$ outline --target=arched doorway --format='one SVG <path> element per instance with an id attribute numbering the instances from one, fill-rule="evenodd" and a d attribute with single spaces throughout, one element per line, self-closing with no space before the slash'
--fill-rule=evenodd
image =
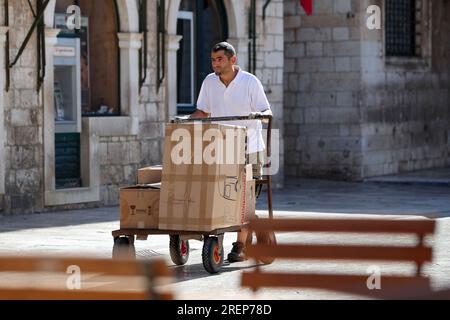
<path id="1" fill-rule="evenodd" d="M 98 0 L 94 1 L 88 0 L 60 0 L 56 2 L 56 20 L 58 23 L 58 16 L 65 18 L 66 12 L 68 7 L 73 4 L 77 4 L 80 8 L 82 13 L 81 30 L 73 32 L 68 32 L 64 28 L 58 37 L 71 37 L 72 35 L 80 37 L 81 41 L 81 58 L 82 110 L 83 116 L 93 116 L 120 115 L 119 82 L 119 55 L 117 34 L 119 31 L 119 18 L 115 1 L 113 0 Z M 57 22 L 56 27 L 61 27 Z"/>
<path id="2" fill-rule="evenodd" d="M 48 7 L 45 11 L 46 71 L 42 93 L 42 98 L 44 109 L 44 146 L 45 202 L 45 206 L 54 206 L 101 201 L 100 163 L 98 154 L 100 147 L 100 137 L 110 138 L 111 137 L 137 135 L 139 131 L 137 112 L 139 105 L 139 83 L 137 75 L 139 68 L 139 50 L 142 44 L 142 36 L 139 32 L 139 15 L 137 1 L 123 0 L 109 0 L 113 5 L 109 7 L 109 19 L 114 22 L 115 34 L 111 33 L 109 39 L 116 43 L 116 48 L 121 54 L 117 57 L 119 89 L 114 88 L 110 90 L 117 93 L 120 117 L 114 112 L 106 117 L 88 116 L 82 117 L 82 124 L 80 141 L 81 173 L 81 188 L 63 189 L 56 188 L 55 181 L 56 166 L 55 159 L 55 136 L 56 130 L 54 94 L 55 90 L 54 82 L 55 78 L 55 50 L 59 42 L 58 34 L 60 30 L 55 28 L 55 13 L 62 10 L 57 10 L 57 4 L 66 0 L 50 0 Z M 85 14 L 82 7 L 82 16 Z M 76 1 L 82 6 L 81 1 Z"/>
<path id="3" fill-rule="evenodd" d="M 210 56 L 210 52 L 213 45 L 219 42 L 227 40 L 229 36 L 228 31 L 228 20 L 225 6 L 223 0 L 182 0 L 180 4 L 177 20 L 177 35 L 181 36 L 180 47 L 177 54 L 177 99 L 178 113 L 182 114 L 191 113 L 195 110 L 197 98 L 203 81 L 207 75 L 213 72 L 211 67 Z"/>
<path id="4" fill-rule="evenodd" d="M 118 39 L 119 21 L 115 0 L 58 0 L 55 7 L 55 26 L 60 29 L 54 60 L 55 120 L 55 180 L 57 189 L 79 188 L 83 186 L 81 167 L 81 117 L 120 116 L 119 95 L 120 91 L 119 82 L 119 56 Z M 80 6 L 81 18 L 81 29 L 71 30 L 67 26 L 67 8 L 72 5 Z M 64 53 L 68 47 L 76 49 L 72 57 L 57 54 L 59 48 L 64 48 Z"/>

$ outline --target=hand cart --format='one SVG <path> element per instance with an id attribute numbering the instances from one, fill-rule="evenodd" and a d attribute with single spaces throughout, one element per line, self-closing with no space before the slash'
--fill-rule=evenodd
<path id="1" fill-rule="evenodd" d="M 171 259 L 173 263 L 180 266 L 186 264 L 189 258 L 190 251 L 189 240 L 198 240 L 204 242 L 202 253 L 202 257 L 203 265 L 206 271 L 212 274 L 220 272 L 224 261 L 223 239 L 226 232 L 240 232 L 246 225 L 239 226 L 233 226 L 228 228 L 213 230 L 209 232 L 175 230 L 135 229 L 122 229 L 111 232 L 114 239 L 113 258 L 135 258 L 135 250 L 134 245 L 135 239 L 140 240 L 147 240 L 149 235 L 169 235 L 170 239 L 169 246 Z M 256 116 L 230 117 L 221 117 L 201 119 L 185 119 L 179 118 L 171 121 L 171 123 L 216 122 L 258 120 L 259 121 L 268 120 L 267 129 L 267 142 L 266 151 L 267 159 L 270 160 L 271 152 L 272 116 L 254 115 Z M 269 218 L 273 219 L 271 175 L 265 175 L 260 179 L 256 179 L 255 183 L 256 187 L 256 197 L 258 198 L 261 193 L 263 185 L 267 185 L 268 204 Z M 276 243 L 275 233 L 266 233 L 256 234 L 258 243 Z M 269 264 L 273 262 L 273 259 L 266 258 L 261 260 L 262 263 Z M 248 234 L 247 243 L 253 242 L 253 234 Z M 270 162 L 264 165 L 265 168 L 270 168 Z"/>

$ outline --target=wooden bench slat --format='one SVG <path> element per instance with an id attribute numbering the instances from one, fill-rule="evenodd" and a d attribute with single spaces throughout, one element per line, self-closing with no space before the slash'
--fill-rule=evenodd
<path id="1" fill-rule="evenodd" d="M 98 291 L 89 291 L 85 290 L 81 291 L 73 290 L 58 290 L 46 289 L 24 288 L 17 289 L 13 288 L 0 288 L 0 300 L 146 300 L 154 298 L 145 292 L 122 292 L 106 291 L 102 292 Z"/>
<path id="2" fill-rule="evenodd" d="M 413 287 L 415 291 L 426 292 L 430 291 L 430 283 L 427 278 L 419 277 L 406 277 L 384 276 L 381 279 L 381 290 L 370 290 L 367 285 L 368 276 L 352 275 L 316 274 L 305 274 L 257 272 L 243 272 L 241 285 L 255 290 L 261 288 L 276 288 L 280 287 L 289 288 L 305 288 L 354 293 L 366 295 L 381 295 L 406 296 L 410 294 L 408 290 Z"/>
<path id="3" fill-rule="evenodd" d="M 450 300 L 450 289 L 445 289 L 447 290 L 435 291 L 428 293 L 421 293 L 415 296 L 419 300 Z"/>
<path id="4" fill-rule="evenodd" d="M 276 219 L 272 220 L 268 219 L 256 219 L 251 222 L 249 226 L 249 230 L 260 231 L 291 232 L 321 232 L 378 233 L 397 233 L 418 234 L 422 235 L 434 233 L 435 229 L 435 221 L 431 220 L 371 220 L 349 219 L 346 220 L 340 219 Z"/>
<path id="5" fill-rule="evenodd" d="M 425 247 L 394 247 L 372 246 L 354 246 L 344 245 L 340 246 L 328 245 L 285 245 L 279 244 L 275 246 L 271 245 L 267 245 L 258 244 L 246 247 L 246 256 L 249 258 L 254 258 L 258 259 L 264 257 L 288 259 L 301 259 L 305 260 L 309 259 L 322 260 L 356 260 L 379 261 L 401 261 L 405 262 L 409 261 L 421 264 L 432 261 L 432 249 Z"/>
<path id="6" fill-rule="evenodd" d="M 157 286 L 167 284 L 167 279 L 172 277 L 172 273 L 163 259 L 154 259 L 150 261 L 85 258 L 62 258 L 40 256 L 42 257 L 0 257 L 0 273 L 22 273 L 27 277 L 31 276 L 36 277 L 41 273 L 50 274 L 42 279 L 51 279 L 63 276 L 68 277 L 67 271 L 70 266 L 76 266 L 80 268 L 80 272 L 85 275 L 100 274 L 108 279 L 102 287 L 92 288 L 83 288 L 79 290 L 67 290 L 56 287 L 61 285 L 57 282 L 48 283 L 32 288 L 27 288 L 23 285 L 10 288 L 0 287 L 0 299 L 41 300 L 124 300 L 173 299 L 172 294 L 156 290 Z M 134 281 L 142 281 L 136 290 L 130 290 L 130 282 Z M 48 287 L 49 283 L 54 286 Z"/>
<path id="7" fill-rule="evenodd" d="M 33 271 L 48 272 L 61 272 L 65 273 L 70 266 L 76 266 L 80 267 L 81 271 L 85 273 L 99 273 L 113 275 L 127 276 L 139 274 L 144 274 L 147 270 L 152 272 L 159 276 L 170 276 L 167 269 L 162 261 L 156 260 L 148 262 L 141 261 L 137 262 L 132 260 L 114 260 L 114 261 L 103 259 L 88 259 L 66 258 L 57 259 L 42 257 L 0 257 L 0 271 L 29 272 Z"/>

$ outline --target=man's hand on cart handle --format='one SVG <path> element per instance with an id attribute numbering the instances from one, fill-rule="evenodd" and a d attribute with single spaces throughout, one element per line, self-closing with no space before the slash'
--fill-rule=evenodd
<path id="1" fill-rule="evenodd" d="M 249 119 L 255 119 L 262 116 L 273 116 L 271 109 L 267 109 L 266 111 L 262 112 L 252 112 L 249 117 Z M 262 121 L 265 123 L 268 123 L 268 121 L 267 119 Z"/>
<path id="2" fill-rule="evenodd" d="M 190 120 L 191 118 L 191 116 L 190 115 L 186 115 L 184 116 L 175 116 L 174 119 L 178 121 L 183 121 Z"/>
<path id="3" fill-rule="evenodd" d="M 201 110 L 197 109 L 194 113 L 190 115 L 188 119 L 202 119 L 209 118 L 210 115 L 208 113 L 204 112 Z"/>

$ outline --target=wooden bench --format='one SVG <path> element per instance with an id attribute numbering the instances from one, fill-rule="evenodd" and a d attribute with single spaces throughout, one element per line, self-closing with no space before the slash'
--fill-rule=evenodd
<path id="1" fill-rule="evenodd" d="M 418 240 L 416 246 L 393 246 L 387 238 L 386 245 L 335 245 L 331 244 L 317 245 L 287 244 L 274 243 L 270 244 L 258 243 L 247 246 L 246 253 L 248 258 L 260 261 L 278 259 L 331 261 L 364 262 L 376 264 L 382 262 L 413 262 L 417 268 L 416 273 L 408 276 L 381 275 L 381 290 L 370 290 L 367 285 L 370 274 L 338 274 L 333 270 L 329 273 L 317 272 L 305 273 L 300 270 L 296 273 L 286 273 L 267 271 L 262 270 L 258 265 L 253 272 L 244 272 L 241 283 L 243 287 L 248 287 L 256 291 L 261 288 L 304 288 L 330 290 L 378 298 L 404 298 L 421 296 L 431 292 L 429 279 L 422 274 L 422 268 L 424 264 L 432 261 L 432 248 L 425 246 L 424 241 L 425 236 L 434 234 L 436 221 L 428 220 L 366 220 L 304 219 L 288 220 L 256 219 L 250 223 L 249 228 L 252 232 L 312 232 L 331 233 L 335 234 L 352 233 L 363 234 L 370 237 L 376 234 L 402 235 L 403 234 L 416 235 Z"/>
<path id="2" fill-rule="evenodd" d="M 133 260 L 92 259 L 43 257 L 0 257 L 0 300 L 168 300 L 173 299 L 172 293 L 161 290 L 157 287 L 164 284 L 172 277 L 164 260 L 139 261 Z"/>

